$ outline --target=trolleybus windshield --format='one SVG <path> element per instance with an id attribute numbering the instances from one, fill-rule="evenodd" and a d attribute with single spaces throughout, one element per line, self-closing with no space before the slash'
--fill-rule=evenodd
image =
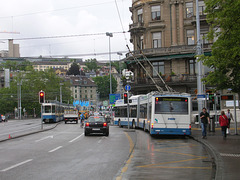
<path id="1" fill-rule="evenodd" d="M 188 98 L 176 97 L 156 97 L 155 100 L 155 113 L 158 114 L 188 114 Z"/>

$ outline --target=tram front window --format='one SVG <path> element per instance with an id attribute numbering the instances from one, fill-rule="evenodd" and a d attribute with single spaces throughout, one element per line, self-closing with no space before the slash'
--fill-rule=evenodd
<path id="1" fill-rule="evenodd" d="M 43 112 L 46 113 L 51 113 L 51 106 L 44 106 Z"/>

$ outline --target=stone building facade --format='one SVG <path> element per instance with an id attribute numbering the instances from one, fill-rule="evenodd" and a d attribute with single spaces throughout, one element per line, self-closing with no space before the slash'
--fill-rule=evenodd
<path id="1" fill-rule="evenodd" d="M 132 19 L 133 23 L 129 25 L 129 31 L 131 34 L 131 43 L 133 43 L 134 51 L 128 54 L 125 60 L 128 66 L 128 69 L 134 72 L 134 79 L 131 83 L 133 94 L 145 93 L 152 91 L 157 90 L 154 84 L 148 74 L 151 75 L 159 86 L 164 87 L 164 85 L 158 76 L 158 74 L 162 77 L 169 86 L 175 90 L 181 92 L 195 93 L 197 88 L 197 77 L 198 71 L 196 57 L 197 34 L 196 29 L 196 7 L 195 0 L 132 0 L 132 6 L 130 9 L 132 13 Z M 202 48 L 204 55 L 211 55 L 211 47 L 212 43 L 203 38 L 208 33 L 209 25 L 206 21 L 206 14 L 204 14 L 205 5 L 203 1 L 199 0 L 200 29 Z M 210 69 L 204 68 L 205 76 Z M 144 67 L 143 69 L 140 63 L 141 63 Z"/>

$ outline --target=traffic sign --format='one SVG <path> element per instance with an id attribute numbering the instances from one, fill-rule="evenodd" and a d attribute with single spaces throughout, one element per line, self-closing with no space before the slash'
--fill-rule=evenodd
<path id="1" fill-rule="evenodd" d="M 131 90 L 131 86 L 130 85 L 126 85 L 125 88 L 126 91 L 130 91 Z"/>

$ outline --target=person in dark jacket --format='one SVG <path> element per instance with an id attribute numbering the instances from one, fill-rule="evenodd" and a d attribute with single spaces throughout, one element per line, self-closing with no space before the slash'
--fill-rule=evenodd
<path id="1" fill-rule="evenodd" d="M 206 112 L 206 108 L 203 108 L 201 113 L 200 114 L 201 124 L 202 132 L 202 136 L 203 140 L 205 137 L 206 139 L 207 131 L 206 131 L 208 123 L 210 123 L 209 114 L 210 113 Z"/>
<path id="2" fill-rule="evenodd" d="M 228 116 L 226 116 L 224 111 L 221 111 L 221 116 L 219 116 L 219 123 L 221 127 L 223 138 L 224 139 L 226 139 L 227 133 L 226 135 L 226 131 L 229 125 L 229 121 L 227 117 Z"/>

